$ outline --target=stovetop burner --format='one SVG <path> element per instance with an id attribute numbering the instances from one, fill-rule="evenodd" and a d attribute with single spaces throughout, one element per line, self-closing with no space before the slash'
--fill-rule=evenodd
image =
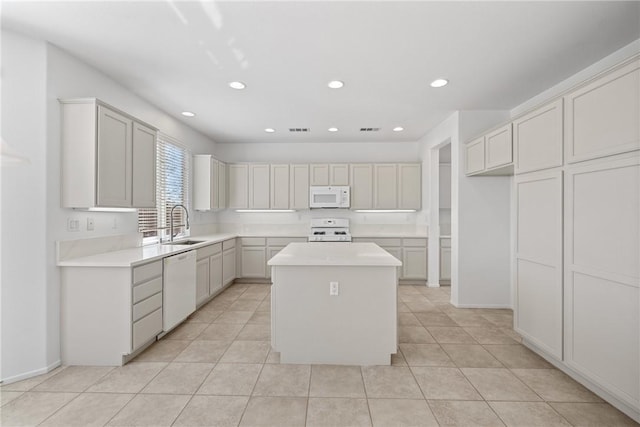
<path id="1" fill-rule="evenodd" d="M 308 238 L 309 242 L 351 242 L 351 236 L 349 232 L 349 219 L 334 219 L 330 218 L 326 219 L 314 219 L 311 220 L 311 233 Z"/>

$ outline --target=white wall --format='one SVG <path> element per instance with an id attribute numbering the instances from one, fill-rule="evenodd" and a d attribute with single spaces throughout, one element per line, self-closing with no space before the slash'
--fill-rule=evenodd
<path id="1" fill-rule="evenodd" d="M 154 126 L 182 142 L 195 153 L 214 153 L 215 145 L 211 140 L 140 98 L 107 76 L 54 46 L 7 31 L 2 31 L 2 115 L 3 125 L 2 136 L 16 141 L 12 146 L 32 158 L 29 167 L 2 170 L 2 291 L 2 355 L 0 379 L 11 381 L 55 365 L 60 358 L 59 311 L 59 270 L 55 265 L 55 241 L 133 233 L 137 233 L 137 217 L 135 213 L 85 212 L 60 208 L 60 109 L 57 98 L 96 97 Z M 95 222 L 95 231 L 67 232 L 66 227 L 67 218 L 79 218 L 82 229 L 86 230 L 86 217 L 92 217 Z M 194 214 L 194 224 L 214 222 L 215 214 Z"/>
<path id="2" fill-rule="evenodd" d="M 46 233 L 47 191 L 46 157 L 47 153 L 46 114 L 45 102 L 46 92 L 46 46 L 42 43 L 16 36 L 10 33 L 2 33 L 2 110 L 2 138 L 21 154 L 29 158 L 29 163 L 10 166 L 0 166 L 1 228 L 1 336 L 0 379 L 22 374 L 34 375 L 47 366 L 46 349 L 47 345 L 46 326 L 48 313 L 45 264 L 47 248 L 44 237 Z"/>

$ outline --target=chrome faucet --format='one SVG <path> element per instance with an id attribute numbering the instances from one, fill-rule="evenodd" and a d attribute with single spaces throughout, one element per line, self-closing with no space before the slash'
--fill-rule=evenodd
<path id="1" fill-rule="evenodd" d="M 179 207 L 180 207 L 185 211 L 186 217 L 186 229 L 190 229 L 189 220 L 189 214 L 187 208 L 182 204 L 176 204 L 171 208 L 170 215 L 170 242 L 173 242 L 174 236 L 174 218 L 173 214 L 175 209 Z"/>

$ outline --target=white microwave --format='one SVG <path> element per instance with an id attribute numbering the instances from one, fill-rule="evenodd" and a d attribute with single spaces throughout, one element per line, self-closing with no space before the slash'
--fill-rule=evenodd
<path id="1" fill-rule="evenodd" d="M 310 208 L 350 208 L 350 186 L 310 186 L 309 195 L 310 193 L 310 200 L 309 204 Z"/>

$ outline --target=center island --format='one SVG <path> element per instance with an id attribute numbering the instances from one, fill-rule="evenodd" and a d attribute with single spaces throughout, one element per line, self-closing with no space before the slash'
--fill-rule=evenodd
<path id="1" fill-rule="evenodd" d="M 378 365 L 390 365 L 391 355 L 397 353 L 397 293 L 398 279 L 397 268 L 403 263 L 373 243 L 351 243 L 313 242 L 309 243 L 291 243 L 271 259 L 267 264 L 272 267 L 271 318 L 271 343 L 274 350 L 280 352 L 280 363 L 307 364 Z"/>

